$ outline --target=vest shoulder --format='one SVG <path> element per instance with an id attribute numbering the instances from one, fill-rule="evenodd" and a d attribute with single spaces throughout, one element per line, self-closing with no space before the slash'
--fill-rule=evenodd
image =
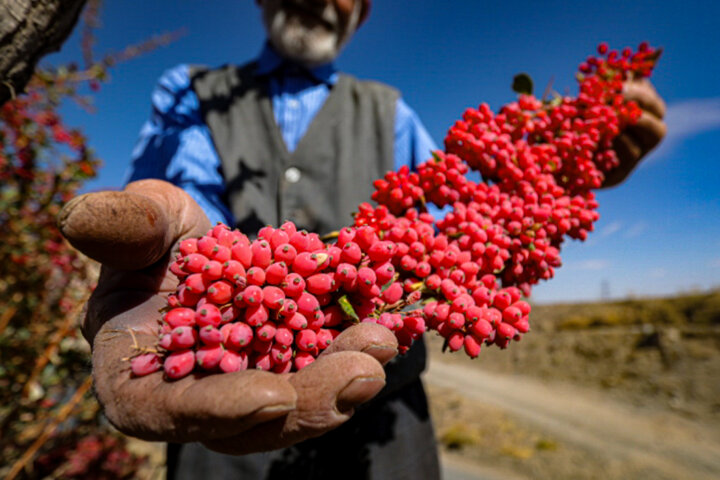
<path id="1" fill-rule="evenodd" d="M 359 79 L 351 75 L 346 74 L 342 74 L 350 83 L 354 89 L 380 97 L 398 99 L 401 95 L 400 91 L 396 88 L 381 82 L 373 80 Z"/>
<path id="2" fill-rule="evenodd" d="M 213 92 L 227 92 L 231 89 L 237 88 L 251 78 L 251 73 L 255 66 L 255 62 L 251 62 L 240 66 L 233 64 L 227 64 L 216 67 L 210 67 L 202 65 L 190 65 L 188 70 L 191 84 L 194 90 L 199 93 L 206 94 Z"/>

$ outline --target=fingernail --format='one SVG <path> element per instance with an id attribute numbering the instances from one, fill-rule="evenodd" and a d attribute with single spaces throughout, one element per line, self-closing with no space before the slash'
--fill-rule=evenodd
<path id="1" fill-rule="evenodd" d="M 369 355 L 373 357 L 378 360 L 383 366 L 398 354 L 398 350 L 394 346 L 384 345 L 372 345 L 362 350 L 361 352 Z"/>
<path id="2" fill-rule="evenodd" d="M 275 405 L 266 406 L 254 412 L 255 415 L 272 414 L 288 412 L 296 408 L 295 404 L 279 404 Z"/>
<path id="3" fill-rule="evenodd" d="M 361 377 L 355 379 L 338 394 L 336 401 L 337 410 L 341 412 L 345 412 L 352 409 L 359 404 L 367 401 L 374 397 L 385 385 L 385 379 L 381 377 Z"/>

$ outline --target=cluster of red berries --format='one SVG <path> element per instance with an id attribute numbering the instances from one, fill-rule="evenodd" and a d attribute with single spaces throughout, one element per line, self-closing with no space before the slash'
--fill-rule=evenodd
<path id="1" fill-rule="evenodd" d="M 353 226 L 337 231 L 335 243 L 324 243 L 318 235 L 298 230 L 290 221 L 278 228 L 264 227 L 254 241 L 220 224 L 202 238 L 185 240 L 171 269 L 181 281 L 177 293 L 169 297 L 158 344 L 164 356 L 151 353 L 134 357 L 132 371 L 139 376 L 163 368 L 169 378 L 181 378 L 195 369 L 229 372 L 249 368 L 286 372 L 305 367 L 345 328 L 360 321 L 378 323 L 394 331 L 403 352 L 428 329 L 439 332 L 452 352 L 463 348 L 470 357 L 478 356 L 482 343 L 503 347 L 529 330 L 530 305 L 522 299 L 540 279 L 550 279 L 561 264 L 560 247 L 566 236 L 584 240 L 598 218 L 597 205 L 591 189 L 601 186 L 605 172 L 618 164 L 611 143 L 620 131 L 639 117 L 640 107 L 622 98 L 622 82 L 633 76 L 647 75 L 658 53 L 643 43 L 637 53 L 607 52 L 606 45 L 599 46 L 600 58 L 590 58 L 581 67 L 580 96 L 543 102 L 525 94 L 495 115 L 486 104 L 468 111 L 450 130 L 445 141 L 446 152 L 436 152 L 413 173 L 405 167 L 376 181 L 372 198 L 380 205 L 360 204 Z M 451 205 L 453 210 L 437 222 L 424 208 L 428 201 L 440 207 Z M 470 168 L 480 170 L 485 182 L 475 183 L 465 177 Z"/>

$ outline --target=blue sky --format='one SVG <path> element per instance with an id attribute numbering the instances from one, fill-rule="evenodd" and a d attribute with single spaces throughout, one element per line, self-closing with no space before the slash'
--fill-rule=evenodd
<path id="1" fill-rule="evenodd" d="M 509 86 L 513 75 L 522 71 L 531 74 L 540 93 L 551 79 L 557 92 L 575 92 L 573 74 L 577 65 L 603 40 L 613 47 L 635 46 L 644 39 L 665 49 L 653 82 L 668 104 L 669 136 L 661 148 L 651 154 L 624 185 L 599 193 L 601 220 L 586 243 L 569 242 L 563 250 L 564 266 L 558 270 L 556 278 L 534 289 L 534 302 L 598 300 L 604 282 L 612 298 L 667 294 L 720 287 L 720 170 L 716 166 L 720 158 L 720 39 L 715 23 L 720 15 L 720 1 L 538 1 L 418 0 L 411 2 L 375 0 L 371 16 L 339 59 L 339 68 L 358 76 L 382 81 L 398 87 L 440 145 L 446 130 L 465 108 L 487 101 L 494 109 L 514 98 Z M 98 178 L 87 185 L 90 190 L 120 186 L 137 133 L 149 112 L 149 96 L 158 75 L 180 62 L 213 65 L 245 62 L 258 53 L 265 38 L 253 0 L 151 0 L 106 0 L 102 15 L 102 27 L 97 34 L 97 52 L 116 50 L 160 32 L 186 28 L 186 35 L 173 44 L 114 68 L 111 80 L 96 97 L 97 114 L 89 115 L 72 107 L 64 109 L 69 124 L 83 127 L 104 165 Z M 47 63 L 79 58 L 76 35 L 58 53 L 46 58 Z"/>

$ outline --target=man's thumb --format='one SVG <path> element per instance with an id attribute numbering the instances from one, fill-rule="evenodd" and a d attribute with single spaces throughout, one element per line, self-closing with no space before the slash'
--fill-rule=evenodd
<path id="1" fill-rule="evenodd" d="M 62 233 L 73 246 L 91 258 L 113 268 L 123 270 L 138 270 L 153 264 L 163 257 L 177 240 L 187 234 L 201 234 L 209 228 L 209 222 L 197 204 L 182 190 L 166 182 L 155 180 L 144 180 L 131 183 L 121 192 L 109 191 L 85 194 L 75 198 L 65 205 L 58 218 L 58 225 Z"/>

